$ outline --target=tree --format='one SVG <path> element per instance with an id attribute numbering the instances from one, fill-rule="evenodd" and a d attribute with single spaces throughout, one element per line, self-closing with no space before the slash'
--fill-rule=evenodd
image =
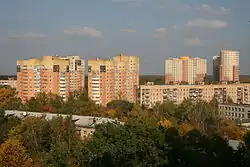
<path id="1" fill-rule="evenodd" d="M 195 128 L 191 125 L 187 123 L 183 123 L 179 125 L 178 128 L 179 131 L 181 135 L 185 135 L 190 131 L 194 129 Z"/>
<path id="2" fill-rule="evenodd" d="M 99 116 L 103 114 L 104 114 L 104 108 L 98 105 L 93 101 L 88 98 L 87 91 L 85 90 L 79 90 L 81 91 L 76 91 L 71 93 L 66 101 L 60 110 L 60 113 L 69 114 L 83 115 L 94 116 Z"/>
<path id="3" fill-rule="evenodd" d="M 4 109 L 10 109 L 12 110 L 17 109 L 17 110 L 21 108 L 22 104 L 20 99 L 18 98 L 17 98 L 15 90 L 9 87 L 4 87 L 0 88 L 0 110 L 1 108 Z"/>
<path id="4" fill-rule="evenodd" d="M 25 106 L 28 111 L 37 112 L 54 112 L 59 113 L 59 111 L 64 104 L 62 97 L 59 96 L 55 94 L 50 93 L 46 93 L 42 92 L 37 94 L 36 97 L 32 97 L 28 102 L 26 102 Z"/>
<path id="5" fill-rule="evenodd" d="M 160 126 L 164 127 L 165 128 L 169 128 L 173 126 L 171 122 L 168 120 L 165 120 L 161 121 L 157 124 Z"/>
<path id="6" fill-rule="evenodd" d="M 35 166 L 31 158 L 28 157 L 25 152 L 26 152 L 24 148 L 17 139 L 10 139 L 6 141 L 5 142 L 5 143 L 0 146 L 0 166 L 3 167 L 25 167 L 29 166 L 30 167 Z"/>
<path id="7" fill-rule="evenodd" d="M 84 157 L 86 163 L 92 166 L 154 166 L 163 165 L 167 163 L 163 153 L 160 148 L 164 147 L 163 146 L 164 136 L 156 126 L 153 126 L 148 123 L 133 122 L 128 123 L 124 125 L 115 125 L 111 124 L 99 125 L 93 135 L 92 140 L 86 143 L 86 149 L 82 149 L 84 155 L 78 155 Z"/>
<path id="8" fill-rule="evenodd" d="M 133 109 L 134 105 L 135 104 L 128 102 L 130 101 L 122 100 L 114 100 L 112 101 L 107 104 L 107 108 L 111 109 L 115 109 L 116 110 L 118 115 L 120 118 L 124 116 L 128 116 L 126 115 Z"/>
<path id="9" fill-rule="evenodd" d="M 234 104 L 234 101 L 233 100 L 229 95 L 226 100 L 226 103 L 230 104 Z"/>
<path id="10" fill-rule="evenodd" d="M 174 102 L 170 101 L 167 101 L 167 102 L 160 104 L 158 110 L 159 110 L 158 114 L 160 115 L 158 116 L 164 117 L 168 119 L 173 119 L 176 108 L 176 104 L 175 106 Z"/>
<path id="11" fill-rule="evenodd" d="M 220 123 L 220 128 L 218 129 L 218 133 L 222 135 L 220 136 L 224 136 L 232 140 L 243 140 L 243 138 L 247 132 L 245 129 L 243 129 L 235 124 L 236 123 L 231 122 L 227 120 L 221 120 Z"/>
<path id="12" fill-rule="evenodd" d="M 20 124 L 20 119 L 17 118 L 12 116 L 11 117 L 7 116 L 4 115 L 4 111 L 0 109 L 0 144 L 4 142 L 4 140 L 8 138 L 8 133 L 11 129 L 19 124 Z"/>

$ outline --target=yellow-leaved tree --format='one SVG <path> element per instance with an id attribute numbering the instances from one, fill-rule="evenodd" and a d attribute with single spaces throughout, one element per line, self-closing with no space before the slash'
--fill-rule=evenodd
<path id="1" fill-rule="evenodd" d="M 158 125 L 166 128 L 169 128 L 173 126 L 171 121 L 170 121 L 166 119 L 167 120 L 165 120 L 158 122 Z"/>
<path id="2" fill-rule="evenodd" d="M 7 139 L 0 147 L 0 166 L 3 167 L 32 167 L 36 166 L 33 162 L 31 158 L 28 157 L 25 153 L 25 149 L 18 140 L 14 139 Z"/>
<path id="3" fill-rule="evenodd" d="M 190 131 L 194 129 L 194 127 L 188 123 L 183 123 L 179 125 L 178 124 L 178 129 L 181 135 L 185 135 Z"/>

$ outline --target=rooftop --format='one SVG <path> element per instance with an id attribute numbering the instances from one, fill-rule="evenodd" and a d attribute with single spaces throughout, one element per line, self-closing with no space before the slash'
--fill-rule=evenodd
<path id="1" fill-rule="evenodd" d="M 234 104 L 230 103 L 232 104 L 226 103 L 228 104 L 218 104 L 222 106 L 224 105 L 229 106 L 237 106 L 246 107 L 250 107 L 250 104 L 242 104 L 232 103 Z"/>
<path id="2" fill-rule="evenodd" d="M 120 121 L 108 118 L 100 117 L 86 116 L 72 115 L 72 120 L 76 120 L 75 121 L 76 126 L 81 127 L 92 127 L 92 128 L 96 125 L 104 123 L 108 123 L 123 124 L 123 122 L 120 122 Z M 38 112 L 31 112 L 12 110 L 5 110 L 5 115 L 13 115 L 20 118 L 24 118 L 28 116 L 39 117 L 45 116 L 45 119 L 50 120 L 54 118 L 59 117 L 65 118 L 70 116 L 71 115 L 61 114 L 44 113 Z"/>

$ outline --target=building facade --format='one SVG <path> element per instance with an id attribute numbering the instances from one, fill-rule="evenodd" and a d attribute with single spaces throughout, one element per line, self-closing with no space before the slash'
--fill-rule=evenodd
<path id="1" fill-rule="evenodd" d="M 84 87 L 84 61 L 80 60 L 79 56 L 68 56 L 64 57 L 58 56 L 43 56 L 42 59 L 33 58 L 25 60 L 17 60 L 17 89 L 18 95 L 23 101 L 27 101 L 32 97 L 36 96 L 36 94 L 40 92 L 51 93 L 56 94 L 66 99 L 70 92 L 77 90 L 79 90 Z"/>
<path id="2" fill-rule="evenodd" d="M 15 89 L 17 88 L 17 80 L 14 78 L 10 78 L 12 77 L 9 78 L 5 80 L 0 80 L 0 85 L 3 86 L 8 86 Z"/>
<path id="3" fill-rule="evenodd" d="M 245 105 L 229 104 L 219 104 L 218 107 L 220 116 L 225 119 L 230 120 L 240 121 L 249 120 L 250 118 L 250 105 Z"/>
<path id="4" fill-rule="evenodd" d="M 223 81 L 238 82 L 239 80 L 239 59 L 240 53 L 239 51 L 227 50 L 221 50 L 218 56 L 214 56 L 213 59 L 213 71 L 214 79 L 218 81 Z"/>
<path id="5" fill-rule="evenodd" d="M 139 103 L 148 107 L 152 107 L 158 103 L 163 103 L 169 100 L 179 104 L 185 99 L 192 99 L 194 100 L 199 99 L 207 101 L 211 101 L 215 97 L 219 103 L 225 103 L 228 99 L 229 96 L 232 99 L 234 103 L 243 104 L 250 104 L 250 84 L 216 84 L 214 85 L 141 85 L 139 89 L 138 95 Z"/>
<path id="6" fill-rule="evenodd" d="M 132 102 L 136 102 L 136 94 L 139 84 L 139 56 L 126 56 L 120 53 L 120 55 L 113 57 L 113 59 L 106 60 L 100 59 L 88 60 L 88 94 L 90 98 L 98 104 L 105 105 L 109 102 L 116 99 L 120 99 L 127 100 Z"/>
<path id="7" fill-rule="evenodd" d="M 207 60 L 205 59 L 200 58 L 196 57 L 195 58 L 191 58 L 187 56 L 183 56 L 179 58 L 172 58 L 165 60 L 165 84 L 178 83 L 184 82 L 190 84 L 194 84 L 198 82 L 203 82 L 204 80 L 204 78 L 207 72 Z"/>

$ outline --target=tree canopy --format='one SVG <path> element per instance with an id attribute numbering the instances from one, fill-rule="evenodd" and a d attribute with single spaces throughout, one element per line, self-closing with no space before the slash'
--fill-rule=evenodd
<path id="1" fill-rule="evenodd" d="M 124 100 L 116 100 L 112 101 L 105 107 L 97 105 L 89 99 L 86 91 L 72 92 L 66 101 L 57 95 L 41 93 L 23 104 L 16 96 L 16 92 L 9 88 L 0 88 L 3 93 L 0 98 L 0 166 L 6 167 L 27 166 L 36 167 L 40 166 L 61 167 L 85 167 L 104 166 L 102 167 L 131 166 L 146 167 L 146 166 L 169 167 L 199 166 L 210 167 L 212 166 L 221 167 L 227 166 L 232 167 L 248 167 L 250 164 L 250 134 L 247 130 L 240 127 L 234 122 L 220 118 L 218 114 L 218 103 L 215 98 L 209 102 L 198 100 L 194 101 L 186 98 L 181 104 L 176 104 L 170 100 L 162 104 L 156 104 L 153 108 L 149 109 Z M 80 133 L 86 130 L 91 130 L 90 127 L 77 127 L 72 119 L 72 114 L 94 116 L 117 118 L 125 124 L 113 124 L 109 123 L 97 125 L 93 134 L 87 138 L 82 138 Z M 5 109 L 15 109 L 34 112 L 48 112 L 62 114 L 68 114 L 67 118 L 58 117 L 49 120 L 44 117 L 34 117 L 28 116 L 22 119 L 17 118 L 13 116 L 7 116 L 3 113 Z M 237 150 L 233 150 L 228 143 L 228 139 L 234 139 L 242 142 Z"/>

